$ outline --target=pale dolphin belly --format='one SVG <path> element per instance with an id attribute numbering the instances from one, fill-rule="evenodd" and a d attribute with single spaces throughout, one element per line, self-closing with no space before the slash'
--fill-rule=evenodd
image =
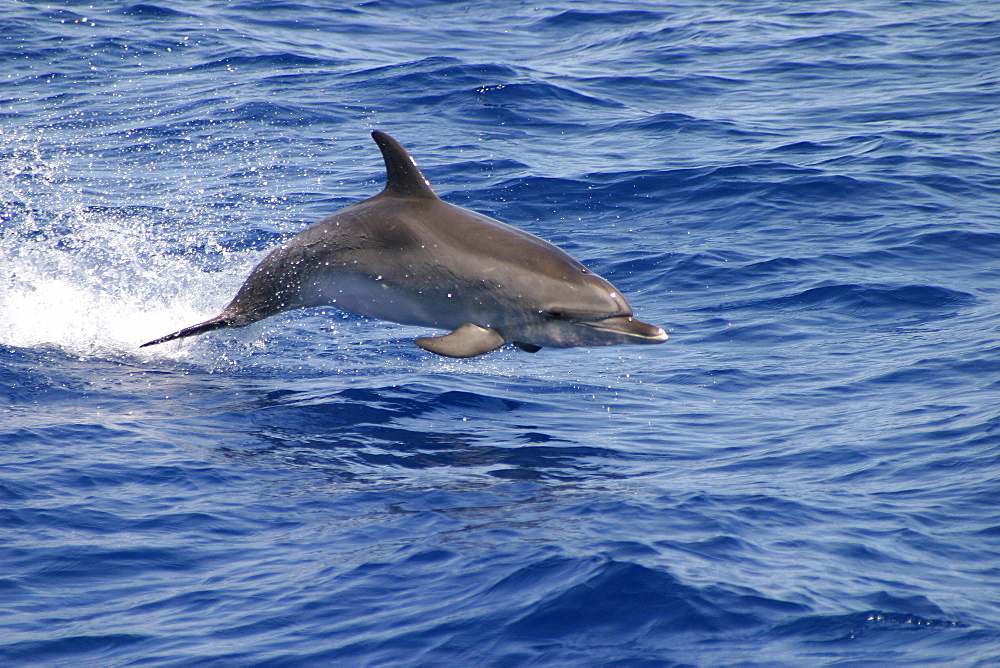
<path id="1" fill-rule="evenodd" d="M 364 316 L 397 322 L 403 324 L 453 330 L 467 322 L 490 327 L 497 318 L 491 314 L 485 304 L 470 302 L 468 295 L 460 294 L 457 288 L 451 290 L 433 285 L 401 284 L 378 276 L 374 277 L 347 271 L 330 270 L 313 275 L 301 287 L 301 304 L 314 306 L 329 305 Z"/>

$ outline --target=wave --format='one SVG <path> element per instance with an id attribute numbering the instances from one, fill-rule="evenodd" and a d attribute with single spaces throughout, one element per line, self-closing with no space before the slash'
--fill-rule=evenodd
<path id="1" fill-rule="evenodd" d="M 289 70 L 296 72 L 313 69 L 327 68 L 340 63 L 337 61 L 292 53 L 272 53 L 255 55 L 236 55 L 220 58 L 181 69 L 162 70 L 166 73 L 175 72 L 191 72 L 221 70 L 231 71 L 236 70 L 264 73 L 270 78 L 283 75 L 287 75 Z"/>
<path id="2" fill-rule="evenodd" d="M 969 640 L 984 648 L 998 633 L 937 617 L 926 617 L 904 610 L 871 610 L 841 614 L 815 614 L 805 604 L 773 598 L 747 588 L 714 585 L 696 586 L 684 584 L 667 569 L 619 559 L 548 557 L 511 571 L 486 588 L 461 593 L 440 610 L 443 620 L 430 624 L 415 623 L 412 611 L 394 620 L 366 625 L 370 635 L 360 642 L 347 639 L 341 630 L 342 616 L 325 606 L 294 612 L 294 618 L 330 624 L 328 648 L 281 656 L 283 661 L 308 663 L 346 661 L 375 655 L 390 663 L 403 658 L 402 648 L 431 650 L 436 661 L 530 665 L 587 664 L 617 665 L 626 653 L 629 665 L 689 665 L 693 659 L 710 663 L 744 662 L 748 655 L 765 655 L 796 663 L 836 647 L 838 658 L 871 657 L 873 650 L 887 658 L 919 643 L 927 646 L 926 656 L 945 660 L 953 656 L 954 648 Z M 357 570 L 357 577 L 378 573 L 389 582 L 404 569 L 416 572 L 455 560 L 456 554 L 441 550 L 418 554 L 404 565 L 372 564 Z M 370 591 L 361 604 L 360 617 L 377 606 L 378 592 Z"/>
<path id="3" fill-rule="evenodd" d="M 376 470 L 387 476 L 392 469 L 419 470 L 447 467 L 510 480 L 580 480 L 597 476 L 596 462 L 620 457 L 615 449 L 581 444 L 529 427 L 502 427 L 512 419 L 530 422 L 532 415 L 549 408 L 547 397 L 493 396 L 476 392 L 401 386 L 353 388 L 332 392 L 275 391 L 212 418 L 239 425 L 242 431 L 253 437 L 258 446 L 230 452 L 231 456 L 249 460 L 270 459 L 321 470 L 338 479 L 355 479 Z M 453 430 L 427 431 L 427 420 L 438 420 L 448 416 L 462 417 Z M 462 427 L 466 421 L 498 425 L 486 435 Z"/>
<path id="4" fill-rule="evenodd" d="M 120 15 L 135 19 L 166 19 L 189 18 L 193 15 L 178 10 L 158 5 L 139 3 L 118 9 L 116 13 Z"/>
<path id="5" fill-rule="evenodd" d="M 948 315 L 959 308 L 975 304 L 975 297 L 968 293 L 935 286 L 921 285 L 847 284 L 832 284 L 814 287 L 782 297 L 761 299 L 723 304 L 719 309 L 730 310 L 748 309 L 807 310 L 821 308 L 861 318 L 882 317 L 894 318 L 929 312 L 946 311 Z"/>
<path id="6" fill-rule="evenodd" d="M 593 28 L 602 30 L 612 26 L 619 26 L 633 28 L 644 22 L 653 22 L 660 21 L 665 17 L 665 13 L 646 10 L 614 10 L 597 12 L 582 10 L 564 10 L 557 13 L 540 19 L 535 23 L 534 28 L 541 30 L 555 29 L 557 30 L 576 31 L 582 28 Z"/>

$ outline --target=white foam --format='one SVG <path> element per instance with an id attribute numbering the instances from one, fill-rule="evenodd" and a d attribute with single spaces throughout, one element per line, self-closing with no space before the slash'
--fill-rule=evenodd
<path id="1" fill-rule="evenodd" d="M 204 265 L 206 255 L 201 250 L 184 255 L 184 249 L 214 243 L 205 227 L 192 220 L 188 239 L 164 240 L 159 232 L 170 213 L 167 208 L 150 208 L 139 213 L 133 208 L 92 204 L 94 198 L 71 184 L 72 158 L 45 159 L 38 151 L 20 151 L 1 158 L 0 191 L 0 344 L 21 347 L 53 347 L 80 354 L 139 353 L 138 344 L 211 317 L 229 300 L 250 266 L 261 254 L 256 251 L 226 253 L 222 264 L 226 271 L 213 271 Z M 141 350 L 141 354 L 151 356 L 183 356 L 185 347 L 164 346 Z M 197 210 L 187 204 L 183 216 L 197 216 Z"/>

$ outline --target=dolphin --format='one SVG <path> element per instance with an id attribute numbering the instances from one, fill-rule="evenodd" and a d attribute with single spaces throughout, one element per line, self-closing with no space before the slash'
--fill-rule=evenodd
<path id="1" fill-rule="evenodd" d="M 529 353 L 543 348 L 662 342 L 669 337 L 664 330 L 635 319 L 630 305 L 615 287 L 549 242 L 484 215 L 447 203 L 437 196 L 411 156 L 392 136 L 377 130 L 371 133 L 384 158 L 388 182 L 378 195 L 346 207 L 308 227 L 266 256 L 252 271 L 230 303 L 216 317 L 143 344 L 149 346 L 218 329 L 244 326 L 291 309 L 330 305 L 366 316 L 406 324 L 449 330 L 448 334 L 414 339 L 417 346 L 439 355 L 461 359 L 485 354 L 509 342 Z"/>

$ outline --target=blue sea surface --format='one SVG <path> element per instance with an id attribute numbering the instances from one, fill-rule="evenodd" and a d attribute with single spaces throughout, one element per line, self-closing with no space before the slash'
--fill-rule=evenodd
<path id="1" fill-rule="evenodd" d="M 1000 665 L 1000 9 L 992 0 L 553 2 L 94 1 L 5 1 L 0 34 L 0 665 L 380 666 L 769 666 Z M 474 360 L 450 360 L 421 351 L 411 340 L 434 332 L 325 309 L 293 311 L 254 325 L 139 350 L 138 344 L 215 315 L 267 251 L 308 224 L 380 190 L 385 174 L 370 130 L 386 130 L 409 148 L 440 195 L 554 242 L 621 289 L 640 318 L 671 331 L 664 345 L 547 349 L 531 356 L 510 346 Z"/>

